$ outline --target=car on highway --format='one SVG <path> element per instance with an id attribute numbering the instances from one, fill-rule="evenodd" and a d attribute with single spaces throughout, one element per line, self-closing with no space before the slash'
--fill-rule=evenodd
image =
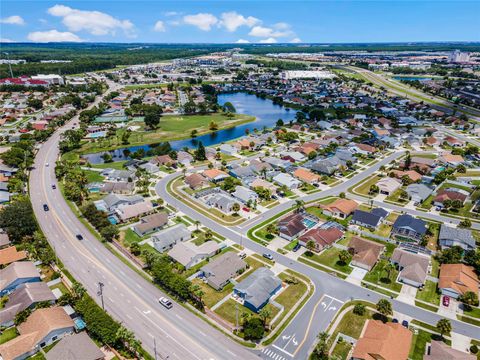
<path id="1" fill-rule="evenodd" d="M 49 208 L 47 204 L 43 204 L 43 207 L 44 211 L 49 211 Z"/>
<path id="2" fill-rule="evenodd" d="M 402 326 L 406 328 L 408 328 L 409 324 L 407 320 L 403 320 L 402 322 Z"/>
<path id="3" fill-rule="evenodd" d="M 77 234 L 76 237 L 78 240 L 83 240 L 83 236 L 81 234 Z"/>
<path id="4" fill-rule="evenodd" d="M 49 167 L 49 163 L 48 162 L 44 165 L 47 167 Z"/>
<path id="5" fill-rule="evenodd" d="M 445 307 L 448 307 L 450 302 L 450 298 L 448 296 L 444 296 L 442 302 Z"/>
<path id="6" fill-rule="evenodd" d="M 263 256 L 264 257 L 269 260 L 273 261 L 273 257 L 272 255 L 268 253 L 264 253 Z"/>
<path id="7" fill-rule="evenodd" d="M 164 297 L 160 297 L 158 300 L 161 305 L 168 309 L 171 309 L 173 306 L 173 304 L 168 298 Z"/>
<path id="8" fill-rule="evenodd" d="M 51 188 L 55 190 L 56 189 L 56 185 L 54 183 L 53 185 L 52 183 Z"/>

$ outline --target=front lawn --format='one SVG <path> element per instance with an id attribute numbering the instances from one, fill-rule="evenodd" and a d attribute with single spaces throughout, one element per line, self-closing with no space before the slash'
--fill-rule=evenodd
<path id="1" fill-rule="evenodd" d="M 381 223 L 379 227 L 375 230 L 374 234 L 387 238 L 389 238 L 391 232 L 392 226 L 388 225 L 384 223 Z"/>
<path id="2" fill-rule="evenodd" d="M 276 302 L 284 306 L 285 310 L 284 311 L 285 314 L 296 304 L 307 290 L 307 286 L 301 281 L 297 279 L 298 282 L 295 284 L 288 284 L 287 286 L 275 299 Z M 290 275 L 286 273 L 282 273 L 278 276 L 285 282 L 288 279 L 295 279 L 295 277 Z"/>
<path id="3" fill-rule="evenodd" d="M 301 256 L 305 257 L 305 258 L 319 263 L 332 268 L 336 270 L 347 274 L 351 273 L 352 269 L 348 264 L 343 264 L 339 262 L 339 258 L 338 256 L 341 250 L 335 247 L 332 247 L 326 250 L 325 250 L 319 254 L 311 253 L 307 252 Z"/>
<path id="4" fill-rule="evenodd" d="M 389 261 L 385 260 L 379 260 L 372 270 L 366 274 L 363 280 L 389 289 L 398 292 L 400 292 L 402 285 L 395 281 L 398 275 L 398 271 L 394 268 L 390 273 L 390 277 L 385 269 Z"/>
<path id="5" fill-rule="evenodd" d="M 205 305 L 210 308 L 230 293 L 232 292 L 234 286 L 232 283 L 228 283 L 221 291 L 218 291 L 202 281 L 201 279 L 196 278 L 191 282 L 196 285 L 199 285 L 201 289 L 204 293 L 202 299 Z"/>
<path id="6" fill-rule="evenodd" d="M 422 290 L 418 290 L 417 293 L 416 298 L 423 301 L 431 303 L 438 306 L 440 302 L 440 294 L 437 290 L 437 285 L 434 281 L 426 280 L 424 287 Z"/>
<path id="7" fill-rule="evenodd" d="M 105 179 L 104 178 L 99 172 L 91 170 L 84 170 L 87 180 L 89 183 L 96 182 L 101 182 Z"/>
<path id="8" fill-rule="evenodd" d="M 258 315 L 251 310 L 232 299 L 229 299 L 224 303 L 214 311 L 225 320 L 235 325 L 236 323 L 236 308 L 238 304 L 238 320 L 240 325 L 242 318 L 242 314 L 247 313 L 251 316 L 255 316 Z M 267 304 L 265 307 L 271 311 L 271 317 L 268 319 L 270 320 L 274 318 L 275 314 L 277 314 L 279 310 L 271 304 Z"/>
<path id="9" fill-rule="evenodd" d="M 431 342 L 433 340 L 441 340 L 440 336 L 435 334 L 430 333 L 420 329 L 418 329 L 418 333 L 413 335 L 412 342 L 409 355 L 409 359 L 414 360 L 422 360 L 425 353 L 426 348 L 426 344 Z"/>
<path id="10" fill-rule="evenodd" d="M 377 175 L 374 176 L 366 181 L 365 181 L 353 189 L 356 193 L 366 196 L 370 196 L 372 194 L 369 194 L 371 186 L 376 184 L 380 179 L 381 178 Z"/>
<path id="11" fill-rule="evenodd" d="M 394 193 L 387 196 L 385 200 L 388 202 L 388 201 L 403 204 L 407 204 L 409 200 L 401 198 L 400 196 L 402 192 L 402 188 L 398 188 Z"/>

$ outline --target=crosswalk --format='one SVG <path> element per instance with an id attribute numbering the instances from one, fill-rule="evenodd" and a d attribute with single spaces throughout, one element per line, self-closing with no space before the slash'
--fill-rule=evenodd
<path id="1" fill-rule="evenodd" d="M 281 360 L 286 360 L 290 357 L 284 357 L 283 355 L 276 352 L 269 348 L 265 348 L 261 350 L 262 355 L 263 354 L 262 358 L 266 359 Z"/>

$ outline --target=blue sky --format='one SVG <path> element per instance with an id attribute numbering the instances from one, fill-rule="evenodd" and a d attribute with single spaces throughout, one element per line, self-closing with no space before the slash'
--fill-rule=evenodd
<path id="1" fill-rule="evenodd" d="M 366 42 L 451 41 L 480 41 L 480 27 L 479 23 L 480 1 L 391 1 L 387 0 L 369 1 L 228 1 L 138 1 L 42 1 L 2 0 L 0 10 L 0 37 L 4 41 L 33 41 L 37 42 L 58 41 L 186 43 L 224 43 L 245 42 L 258 43 L 312 42 L 327 43 Z"/>

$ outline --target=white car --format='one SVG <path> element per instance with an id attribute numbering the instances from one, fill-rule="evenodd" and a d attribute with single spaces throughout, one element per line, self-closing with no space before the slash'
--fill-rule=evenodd
<path id="1" fill-rule="evenodd" d="M 48 167 L 49 167 L 49 163 L 46 163 L 45 166 Z"/>
<path id="2" fill-rule="evenodd" d="M 158 300 L 161 305 L 168 309 L 171 309 L 173 306 L 173 304 L 168 298 L 164 297 L 160 297 Z"/>

